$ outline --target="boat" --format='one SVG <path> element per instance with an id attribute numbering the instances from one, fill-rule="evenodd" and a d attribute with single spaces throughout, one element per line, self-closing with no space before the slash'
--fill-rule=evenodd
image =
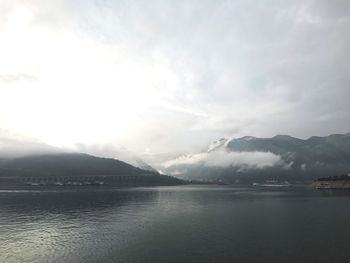
<path id="1" fill-rule="evenodd" d="M 280 182 L 276 180 L 268 180 L 263 183 L 259 183 L 255 182 L 252 184 L 254 187 L 289 187 L 292 185 L 287 181 Z"/>

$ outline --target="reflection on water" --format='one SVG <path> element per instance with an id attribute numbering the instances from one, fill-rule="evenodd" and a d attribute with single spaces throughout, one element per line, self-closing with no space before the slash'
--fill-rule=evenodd
<path id="1" fill-rule="evenodd" d="M 0 262 L 7 261 L 12 262 L 45 262 L 49 259 L 53 262 L 89 262 L 104 256 L 114 246 L 122 247 L 128 238 L 132 237 L 137 228 L 142 227 L 143 218 L 151 217 L 149 204 L 156 200 L 157 191 L 68 191 L 64 192 L 28 192 L 0 193 L 0 223 Z"/>
<path id="2" fill-rule="evenodd" d="M 176 187 L 142 188 L 96 191 L 48 191 L 44 192 L 16 191 L 0 191 L 0 262 L 348 262 L 350 252 L 347 248 L 350 240 L 350 194 L 346 191 L 316 191 L 308 190 L 268 191 L 220 186 L 182 186 Z"/>

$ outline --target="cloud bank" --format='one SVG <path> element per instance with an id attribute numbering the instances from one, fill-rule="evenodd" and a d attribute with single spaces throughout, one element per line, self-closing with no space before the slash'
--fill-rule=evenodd
<path id="1" fill-rule="evenodd" d="M 217 150 L 219 151 L 201 153 L 179 157 L 175 159 L 167 161 L 163 163 L 163 168 L 168 169 L 174 167 L 185 167 L 196 166 L 215 167 L 219 167 L 223 168 L 228 167 L 237 167 L 243 169 L 261 169 L 276 166 L 281 166 L 286 169 L 288 169 L 288 165 L 284 162 L 280 156 L 269 152 L 230 152 L 223 150 Z"/>
<path id="2" fill-rule="evenodd" d="M 21 157 L 30 155 L 51 154 L 66 152 L 68 151 L 42 143 L 24 140 L 24 139 L 21 140 L 9 138 L 0 138 L 0 158 L 10 158 Z"/>

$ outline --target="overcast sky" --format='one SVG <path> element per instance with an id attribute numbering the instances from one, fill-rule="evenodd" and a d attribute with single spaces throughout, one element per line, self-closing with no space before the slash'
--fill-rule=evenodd
<path id="1" fill-rule="evenodd" d="M 56 0 L 0 0 L 0 137 L 28 139 L 60 147 L 72 146 L 78 143 L 85 145 L 113 144 L 122 145 L 135 152 L 151 154 L 194 151 L 221 137 L 260 136 L 272 136 L 276 134 L 288 134 L 303 138 L 313 135 L 350 132 L 350 1 L 328 0 L 306 1 L 256 0 L 220 1 L 190 0 L 128 1 Z"/>

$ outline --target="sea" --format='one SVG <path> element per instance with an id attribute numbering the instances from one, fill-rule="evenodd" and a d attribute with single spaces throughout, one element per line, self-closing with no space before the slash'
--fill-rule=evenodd
<path id="1" fill-rule="evenodd" d="M 193 186 L 184 186 L 110 189 L 98 188 L 62 189 L 0 190 L 0 262 L 56 262 L 73 263 L 105 262 L 180 263 L 203 262 L 252 263 L 256 262 L 277 263 L 323 263 L 350 263 L 350 192 L 345 190 L 316 190 L 305 187 L 296 188 L 290 187 L 275 189 L 258 189 L 250 187 L 215 186 Z"/>

